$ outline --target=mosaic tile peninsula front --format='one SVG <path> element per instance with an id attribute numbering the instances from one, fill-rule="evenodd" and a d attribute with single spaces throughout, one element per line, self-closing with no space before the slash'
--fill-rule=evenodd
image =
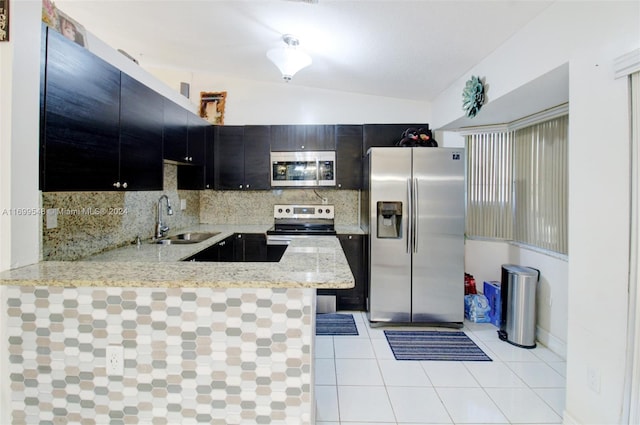
<path id="1" fill-rule="evenodd" d="M 313 331 L 312 309 L 313 289 L 256 289 L 178 288 L 158 289 L 31 287 L 6 286 L 1 288 L 6 305 L 12 416 L 12 424 L 184 424 L 188 423 L 227 424 L 310 424 L 313 413 L 312 374 L 311 370 Z M 107 376 L 106 351 L 109 345 L 124 346 L 124 376 Z"/>

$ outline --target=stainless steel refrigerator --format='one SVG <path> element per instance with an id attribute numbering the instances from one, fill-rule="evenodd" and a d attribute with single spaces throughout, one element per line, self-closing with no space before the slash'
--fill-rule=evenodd
<path id="1" fill-rule="evenodd" d="M 464 149 L 448 148 L 383 148 L 369 148 L 365 165 L 365 189 L 362 194 L 363 207 L 361 220 L 368 234 L 369 272 L 368 301 L 368 314 L 370 322 L 418 323 L 441 323 L 455 326 L 463 322 L 464 314 L 464 216 L 465 210 Z"/>

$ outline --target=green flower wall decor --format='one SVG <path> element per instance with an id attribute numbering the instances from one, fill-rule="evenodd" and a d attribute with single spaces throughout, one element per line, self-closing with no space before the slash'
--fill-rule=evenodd
<path id="1" fill-rule="evenodd" d="M 484 92 L 484 85 L 479 76 L 472 76 L 466 83 L 462 94 L 463 100 L 463 109 L 468 117 L 472 118 L 476 116 L 483 104 L 485 99 Z"/>

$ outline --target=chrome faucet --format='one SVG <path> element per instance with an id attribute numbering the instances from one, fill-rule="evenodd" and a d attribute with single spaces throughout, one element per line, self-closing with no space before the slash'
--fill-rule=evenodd
<path id="1" fill-rule="evenodd" d="M 155 238 L 158 239 L 164 237 L 169 230 L 170 229 L 167 225 L 163 223 L 162 210 L 162 200 L 165 199 L 167 204 L 166 207 L 167 215 L 173 215 L 173 211 L 171 206 L 170 201 L 167 195 L 163 194 L 159 199 L 157 203 L 157 219 L 155 229 Z"/>

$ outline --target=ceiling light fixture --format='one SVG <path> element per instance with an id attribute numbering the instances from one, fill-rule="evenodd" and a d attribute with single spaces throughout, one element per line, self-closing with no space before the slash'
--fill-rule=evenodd
<path id="1" fill-rule="evenodd" d="M 279 69 L 285 82 L 289 82 L 295 73 L 311 64 L 312 60 L 310 56 L 296 48 L 299 44 L 299 40 L 290 34 L 285 34 L 282 38 L 286 46 L 284 47 L 272 49 L 267 52 L 267 56 Z"/>

